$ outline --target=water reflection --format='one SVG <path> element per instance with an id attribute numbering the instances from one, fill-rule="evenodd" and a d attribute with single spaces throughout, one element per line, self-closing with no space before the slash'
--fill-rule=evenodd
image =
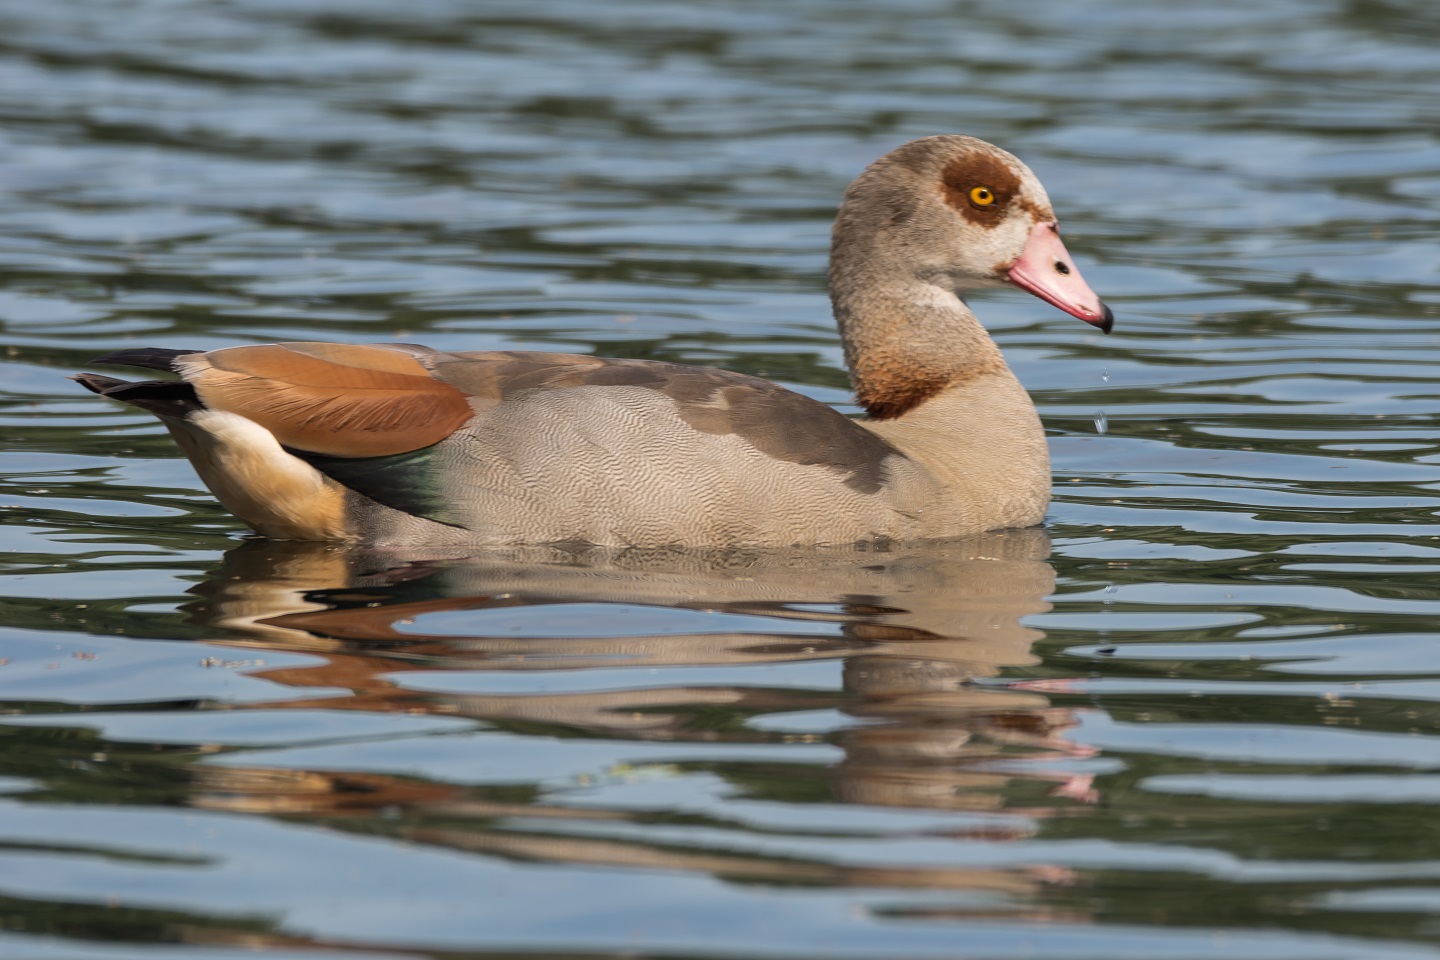
<path id="1" fill-rule="evenodd" d="M 1082 810 L 1096 799 L 1089 777 L 1058 772 L 1054 762 L 1089 754 L 1063 736 L 1073 717 L 1040 694 L 976 683 L 1004 668 L 1034 663 L 1031 645 L 1040 635 L 1020 618 L 1046 610 L 1055 579 L 1043 530 L 1023 530 L 927 547 L 848 550 L 683 552 L 516 547 L 463 558 L 405 556 L 316 545 L 251 542 L 231 552 L 186 610 L 226 648 L 315 654 L 315 665 L 262 668 L 255 675 L 296 689 L 296 697 L 250 705 L 253 710 L 326 709 L 470 718 L 515 736 L 704 744 L 819 744 L 837 750 L 820 777 L 811 764 L 678 754 L 668 767 L 722 777 L 733 793 L 791 804 L 831 803 L 1005 815 L 954 822 L 943 835 L 1000 840 L 1030 836 L 1034 819 Z M 594 803 L 578 784 L 515 783 L 482 787 L 363 771 L 243 765 L 197 766 L 190 804 L 208 809 L 311 818 L 426 844 L 509 859 L 695 872 L 736 880 L 869 887 L 987 890 L 1028 898 L 1041 884 L 1069 878 L 1058 868 L 982 869 L 943 865 L 846 865 L 821 856 L 767 855 L 720 842 L 595 826 L 654 824 L 657 812 Z M 764 666 L 800 661 L 838 663 L 838 687 L 804 688 L 770 684 Z M 465 692 L 494 676 L 535 675 L 515 692 Z M 666 683 L 667 672 L 720 667 L 713 682 Z M 700 834 L 753 830 L 722 815 L 706 818 Z M 620 634 L 613 626 L 628 619 L 654 631 Z M 574 620 L 601 604 L 614 615 Z M 646 776 L 642 769 L 611 769 L 611 777 Z M 569 622 L 582 629 L 541 635 Z"/>

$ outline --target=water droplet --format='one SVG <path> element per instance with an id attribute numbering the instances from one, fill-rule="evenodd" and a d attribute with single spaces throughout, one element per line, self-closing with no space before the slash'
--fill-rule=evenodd
<path id="1" fill-rule="evenodd" d="M 1094 417 L 1094 422 L 1097 433 L 1104 435 L 1108 429 L 1108 421 L 1104 410 L 1097 410 Z"/>

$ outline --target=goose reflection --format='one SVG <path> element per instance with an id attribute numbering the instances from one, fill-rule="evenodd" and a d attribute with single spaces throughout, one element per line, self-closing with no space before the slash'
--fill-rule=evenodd
<path id="1" fill-rule="evenodd" d="M 253 541 L 231 552 L 186 610 L 224 645 L 316 655 L 314 665 L 268 667 L 253 673 L 296 690 L 297 696 L 245 709 L 319 708 L 471 718 L 524 735 L 690 743 L 831 744 L 842 754 L 817 782 L 836 803 L 991 815 L 963 818 L 943 835 L 1005 840 L 1029 836 L 1042 818 L 1084 811 L 1096 798 L 1089 778 L 1064 771 L 1088 751 L 1064 736 L 1075 719 L 1040 693 L 976 682 L 1037 661 L 1031 647 L 1042 634 L 1020 620 L 1045 609 L 1055 581 L 1045 532 L 1031 529 L 933 545 L 779 551 L 619 551 L 560 547 L 500 549 L 465 558 L 391 554 L 312 544 Z M 209 808 L 331 820 L 340 826 L 359 817 L 409 841 L 516 859 L 705 872 L 732 879 L 908 888 L 977 889 L 1022 896 L 1068 875 L 1054 868 L 983 869 L 924 866 L 854 866 L 695 847 L 546 827 L 550 824 L 644 823 L 634 809 L 566 801 L 566 790 L 485 788 L 370 772 L 246 766 L 199 766 L 192 803 Z M 801 661 L 838 661 L 841 681 L 835 690 L 766 686 L 764 672 L 721 669 L 719 683 L 656 685 L 669 667 L 743 668 Z M 570 671 L 565 691 L 470 693 L 476 676 Z M 717 771 L 743 793 L 766 794 L 738 761 Z M 820 731 L 796 719 L 827 717 Z"/>

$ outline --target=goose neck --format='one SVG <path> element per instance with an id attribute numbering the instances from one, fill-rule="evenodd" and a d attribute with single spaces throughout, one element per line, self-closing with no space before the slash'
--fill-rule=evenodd
<path id="1" fill-rule="evenodd" d="M 960 297 L 949 289 L 918 279 L 904 281 L 872 279 L 869 284 L 857 285 L 845 279 L 832 283 L 832 299 L 857 400 L 874 419 L 890 419 L 903 416 L 954 385 L 988 374 L 1009 373 L 997 346 Z"/>

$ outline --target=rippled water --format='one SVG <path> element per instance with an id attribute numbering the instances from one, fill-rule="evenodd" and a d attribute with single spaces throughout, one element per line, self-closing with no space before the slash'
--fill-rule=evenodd
<path id="1" fill-rule="evenodd" d="M 692 0 L 688 3 L 52 0 L 0 5 L 1 593 L 0 954 L 31 957 L 706 957 L 1404 958 L 1440 956 L 1440 230 L 1440 14 L 1428 0 L 1209 3 Z M 1029 297 L 995 294 L 976 306 L 1039 403 L 1052 437 L 1057 493 L 1047 530 L 885 553 L 667 555 L 508 550 L 460 561 L 253 542 L 214 504 L 151 418 L 88 395 L 63 378 L 98 353 L 140 343 L 204 348 L 269 339 L 419 340 L 443 348 L 554 348 L 715 364 L 767 376 L 852 410 L 822 282 L 828 223 L 841 189 L 864 164 L 905 138 L 941 132 L 974 133 L 1020 153 L 1045 180 L 1087 279 L 1117 310 L 1109 339 Z"/>

